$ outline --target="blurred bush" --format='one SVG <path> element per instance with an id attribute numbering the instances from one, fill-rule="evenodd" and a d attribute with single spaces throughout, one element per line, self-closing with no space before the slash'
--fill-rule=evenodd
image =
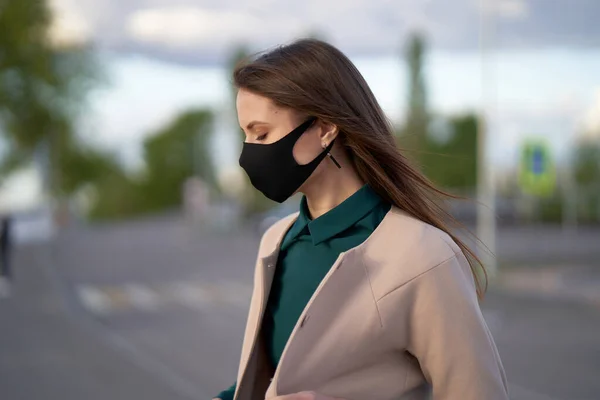
<path id="1" fill-rule="evenodd" d="M 183 112 L 144 141 L 143 150 L 144 169 L 133 174 L 127 174 L 117 167 L 99 180 L 96 190 L 96 199 L 90 215 L 95 218 L 112 218 L 159 212 L 181 207 L 184 184 L 188 178 L 195 176 L 199 178 L 216 194 L 219 190 L 210 151 L 210 140 L 213 130 L 213 114 L 207 110 L 200 109 Z"/>

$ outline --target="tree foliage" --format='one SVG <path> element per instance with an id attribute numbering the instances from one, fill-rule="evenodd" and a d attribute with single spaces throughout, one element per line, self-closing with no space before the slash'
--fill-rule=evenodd
<path id="1" fill-rule="evenodd" d="M 249 215 L 267 210 L 276 204 L 267 198 L 258 191 L 252 187 L 249 179 L 244 175 L 244 181 L 243 198 L 240 199 L 244 205 L 245 213 Z M 252 56 L 249 50 L 245 45 L 240 45 L 233 50 L 227 64 L 230 76 L 232 75 L 235 68 L 242 62 Z M 236 87 L 231 86 L 231 99 L 232 109 L 235 114 L 235 104 L 237 93 Z M 238 129 L 240 141 L 242 143 L 245 139 L 245 135 L 242 129 Z M 233 116 L 237 121 L 237 116 Z"/>
<path id="2" fill-rule="evenodd" d="M 474 189 L 476 185 L 477 161 L 477 116 L 473 113 L 451 117 L 448 122 L 449 126 L 449 137 L 442 141 L 436 140 L 430 135 L 426 136 L 424 150 L 421 154 L 422 166 L 424 172 L 434 183 L 447 189 L 452 189 L 456 191 L 468 191 Z"/>
<path id="3" fill-rule="evenodd" d="M 146 139 L 143 145 L 144 172 L 136 177 L 126 174 L 117 163 L 109 162 L 102 167 L 103 175 L 99 177 L 96 187 L 96 202 L 92 211 L 92 218 L 117 218 L 159 212 L 181 206 L 183 185 L 187 179 L 193 176 L 199 177 L 213 189 L 217 190 L 216 179 L 210 151 L 210 138 L 212 133 L 213 115 L 209 110 L 189 110 L 180 114 L 165 126 Z M 94 166 L 101 166 L 101 160 L 96 160 Z"/>
<path id="4" fill-rule="evenodd" d="M 578 195 L 580 198 L 580 217 L 585 221 L 590 219 L 600 223 L 600 141 L 596 140 L 585 140 L 579 143 L 575 149 L 574 166 L 575 178 L 578 188 Z"/>
<path id="5" fill-rule="evenodd" d="M 446 137 L 441 140 L 435 137 L 432 127 L 434 121 L 428 108 L 428 100 L 425 72 L 425 61 L 427 46 L 424 37 L 417 33 L 409 37 L 407 45 L 403 54 L 407 69 L 409 86 L 406 117 L 398 139 L 400 146 L 415 163 L 420 167 L 427 177 L 439 186 L 457 191 L 471 190 L 476 185 L 477 157 L 477 116 L 473 114 L 468 114 L 452 117 L 446 120 L 440 117 L 436 120 L 447 128 Z"/>
<path id="6" fill-rule="evenodd" d="M 247 46 L 241 45 L 237 45 L 231 53 L 228 59 L 227 64 L 227 69 L 229 73 L 229 77 L 233 76 L 233 72 L 238 65 L 246 60 L 250 57 L 250 52 Z M 231 90 L 231 99 L 232 109 L 235 110 L 235 105 L 237 93 L 237 90 L 232 83 L 230 90 Z M 240 138 L 242 141 L 246 139 L 243 131 L 239 129 Z"/>
<path id="7" fill-rule="evenodd" d="M 597 186 L 600 181 L 600 143 L 595 143 L 591 141 L 584 141 L 577 145 L 575 150 L 574 165 L 576 180 L 579 185 L 586 186 L 596 184 Z"/>
<path id="8" fill-rule="evenodd" d="M 98 82 L 100 73 L 90 48 L 82 47 L 60 47 L 51 43 L 48 34 L 52 16 L 47 2 L 38 0 L 17 0 L 0 2 L 0 130 L 6 151 L 0 163 L 0 172 L 5 174 L 31 161 L 35 154 L 43 147 L 48 158 L 48 178 L 54 194 L 67 193 L 76 186 L 75 181 L 77 176 L 83 176 L 81 172 L 67 167 L 73 165 L 74 160 L 85 158 L 86 154 L 77 155 L 72 153 L 81 149 L 81 145 L 76 144 L 75 131 L 76 119 L 89 89 Z"/>
<path id="9" fill-rule="evenodd" d="M 181 204 L 181 194 L 182 186 L 186 179 L 195 175 L 215 189 L 217 188 L 215 173 L 210 154 L 210 135 L 212 131 L 213 116 L 208 110 L 191 110 L 183 113 L 144 142 L 144 159 L 146 166 L 146 172 L 143 182 L 142 190 L 147 198 L 145 206 L 148 210 L 169 208 Z"/>
<path id="10" fill-rule="evenodd" d="M 429 114 L 427 100 L 425 77 L 425 63 L 426 43 L 424 37 L 419 34 L 414 34 L 409 37 L 404 54 L 404 58 L 407 67 L 409 87 L 408 94 L 408 108 L 404 126 L 401 132 L 400 143 L 401 147 L 407 150 L 409 155 L 418 165 L 422 165 L 421 155 L 424 149 L 426 142 L 429 119 Z"/>

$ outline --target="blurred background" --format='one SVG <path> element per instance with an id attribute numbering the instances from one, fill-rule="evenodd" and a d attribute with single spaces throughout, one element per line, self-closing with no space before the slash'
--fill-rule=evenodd
<path id="1" fill-rule="evenodd" d="M 207 399 L 233 384 L 250 295 L 254 262 L 261 234 L 273 222 L 297 209 L 298 196 L 278 206 L 256 193 L 236 162 L 244 139 L 236 119 L 230 72 L 237 61 L 248 55 L 304 36 L 327 40 L 351 56 L 396 128 L 398 143 L 435 183 L 448 191 L 471 200 L 449 202 L 450 211 L 480 237 L 495 257 L 483 252 L 491 278 L 483 312 L 498 344 L 514 399 L 600 399 L 600 57 L 600 3 L 596 0 L 423 0 L 285 1 L 263 0 L 0 0 L 0 196 L 2 277 L 0 281 L 0 399 Z"/>

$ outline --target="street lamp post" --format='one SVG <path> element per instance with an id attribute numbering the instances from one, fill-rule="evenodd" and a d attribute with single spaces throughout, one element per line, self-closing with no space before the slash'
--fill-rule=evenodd
<path id="1" fill-rule="evenodd" d="M 488 51 L 489 29 L 489 17 L 492 12 L 489 0 L 480 0 L 480 13 L 479 46 L 481 62 L 481 85 L 482 105 L 478 120 L 477 173 L 477 195 L 478 199 L 477 218 L 477 234 L 484 247 L 479 243 L 479 254 L 487 270 L 489 275 L 493 276 L 496 272 L 497 266 L 496 255 L 496 233 L 495 192 L 493 172 L 491 168 L 488 153 L 488 147 L 490 128 L 490 103 L 492 99 L 490 80 L 490 63 Z"/>

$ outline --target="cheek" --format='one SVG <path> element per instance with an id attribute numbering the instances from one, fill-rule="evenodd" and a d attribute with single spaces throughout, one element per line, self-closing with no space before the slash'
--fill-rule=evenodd
<path id="1" fill-rule="evenodd" d="M 306 134 L 301 136 L 299 140 L 297 141 L 293 151 L 294 158 L 298 164 L 303 165 L 307 164 L 314 160 L 322 151 L 321 141 L 319 139 L 317 135 Z"/>

